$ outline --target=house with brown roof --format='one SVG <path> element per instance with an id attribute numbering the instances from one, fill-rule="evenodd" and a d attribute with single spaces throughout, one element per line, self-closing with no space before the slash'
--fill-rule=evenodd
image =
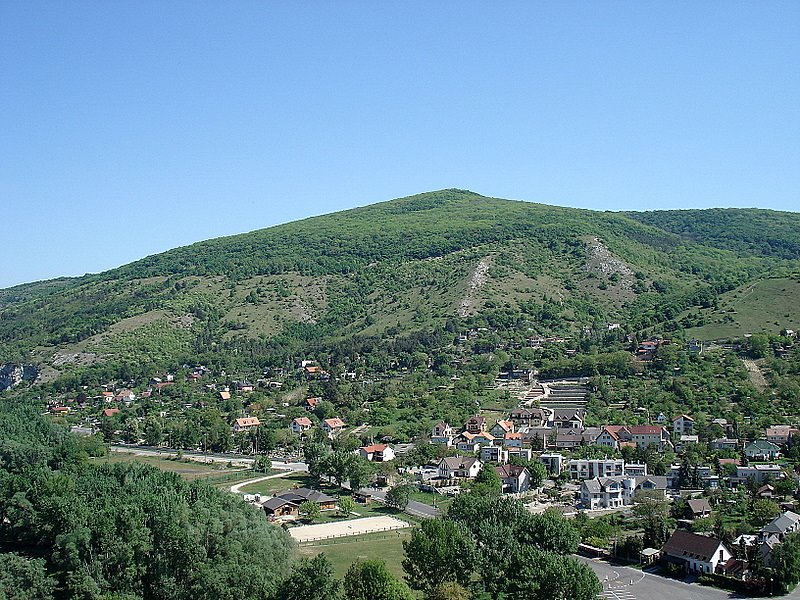
<path id="1" fill-rule="evenodd" d="M 307 412 L 311 412 L 315 410 L 319 405 L 322 401 L 322 397 L 310 397 L 305 399 L 303 406 Z"/>
<path id="2" fill-rule="evenodd" d="M 102 411 L 102 415 L 105 417 L 112 417 L 120 412 L 120 408 L 107 408 Z"/>
<path id="3" fill-rule="evenodd" d="M 359 453 L 361 457 L 371 462 L 387 462 L 393 460 L 396 456 L 394 450 L 388 444 L 372 444 L 360 448 Z"/>
<path id="4" fill-rule="evenodd" d="M 337 417 L 336 417 L 323 420 L 321 426 L 330 439 L 339 434 L 344 428 L 345 424 L 343 420 Z"/>
<path id="5" fill-rule="evenodd" d="M 498 420 L 495 425 L 491 428 L 490 433 L 494 436 L 498 438 L 503 438 L 505 434 L 510 433 L 515 431 L 515 423 L 511 420 Z"/>
<path id="6" fill-rule="evenodd" d="M 313 423 L 310 418 L 306 417 L 296 417 L 291 423 L 289 427 L 292 432 L 299 435 L 309 430 L 313 427 Z"/>
<path id="7" fill-rule="evenodd" d="M 319 505 L 321 510 L 332 510 L 336 508 L 337 500 L 319 491 L 306 488 L 297 488 L 276 494 L 275 496 L 262 503 L 262 506 L 269 517 L 272 519 L 289 516 L 297 516 L 300 504 L 305 501 L 315 502 Z"/>
<path id="8" fill-rule="evenodd" d="M 218 393 L 220 399 L 223 400 L 229 400 L 231 399 L 231 395 L 230 391 L 226 390 L 223 390 Z"/>
<path id="9" fill-rule="evenodd" d="M 257 417 L 245 417 L 236 419 L 233 425 L 233 430 L 235 434 L 241 431 L 247 431 L 258 428 L 261 424 Z"/>
<path id="10" fill-rule="evenodd" d="M 476 415 L 469 418 L 465 424 L 464 429 L 467 433 L 476 434 L 486 431 L 486 418 Z"/>
<path id="11" fill-rule="evenodd" d="M 721 540 L 713 537 L 700 535 L 679 529 L 675 531 L 663 547 L 661 555 L 663 561 L 681 566 L 687 574 L 710 574 L 722 571 L 724 566 L 734 556 Z"/>
<path id="12" fill-rule="evenodd" d="M 709 517 L 711 514 L 711 507 L 707 499 L 703 498 L 696 499 L 688 499 L 687 504 L 689 514 L 692 519 Z"/>
<path id="13" fill-rule="evenodd" d="M 788 425 L 773 425 L 765 429 L 766 439 L 770 442 L 780 445 L 788 445 L 792 435 L 798 434 L 798 429 Z"/>

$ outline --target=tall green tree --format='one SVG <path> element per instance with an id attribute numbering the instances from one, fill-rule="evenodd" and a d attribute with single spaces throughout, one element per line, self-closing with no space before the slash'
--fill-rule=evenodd
<path id="1" fill-rule="evenodd" d="M 294 565 L 291 575 L 284 581 L 276 600 L 338 600 L 341 596 L 342 586 L 340 581 L 335 578 L 333 567 L 325 554 L 321 553 L 310 559 L 302 558 Z"/>
<path id="2" fill-rule="evenodd" d="M 445 582 L 455 582 L 466 586 L 470 581 L 474 566 L 476 548 L 474 540 L 464 524 L 448 519 L 431 519 L 422 522 L 420 526 L 412 531 L 411 538 L 403 543 L 406 556 L 402 563 L 406 578 L 412 588 L 424 591 L 428 593 Z"/>
<path id="3" fill-rule="evenodd" d="M 344 580 L 345 596 L 347 600 L 415 600 L 414 594 L 407 585 L 395 578 L 388 570 L 384 561 L 380 560 L 368 560 L 366 561 L 353 563 L 346 574 Z"/>

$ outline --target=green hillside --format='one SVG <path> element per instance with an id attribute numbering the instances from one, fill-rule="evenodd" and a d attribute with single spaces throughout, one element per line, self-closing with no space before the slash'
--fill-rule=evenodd
<path id="1" fill-rule="evenodd" d="M 797 274 L 799 214 L 764 211 L 723 211 L 716 230 L 714 212 L 700 211 L 653 213 L 616 213 L 582 210 L 491 198 L 460 189 L 427 193 L 178 248 L 98 275 L 36 283 L 0 291 L 0 362 L 34 362 L 45 370 L 46 378 L 72 381 L 150 372 L 159 368 L 200 360 L 221 365 L 278 366 L 311 351 L 347 356 L 371 351 L 382 345 L 396 353 L 408 348 L 435 348 L 461 328 L 484 326 L 522 344 L 527 336 L 567 336 L 576 340 L 603 330 L 613 321 L 629 332 L 678 329 L 680 316 L 720 307 L 720 295 L 771 276 Z M 747 329 L 776 330 L 774 315 L 753 314 L 747 322 Z M 789 301 L 782 310 L 787 323 L 796 321 L 798 308 Z M 730 235 L 733 221 L 744 234 Z M 769 237 L 759 241 L 758 231 L 769 231 Z"/>

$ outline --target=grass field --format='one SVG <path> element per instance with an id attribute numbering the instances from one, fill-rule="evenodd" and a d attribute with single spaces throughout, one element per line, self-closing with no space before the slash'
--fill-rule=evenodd
<path id="1" fill-rule="evenodd" d="M 379 558 L 385 561 L 390 571 L 398 577 L 404 577 L 401 562 L 404 557 L 402 542 L 410 538 L 410 533 L 407 529 L 395 532 L 381 533 L 333 540 L 303 545 L 298 549 L 301 556 L 312 557 L 324 552 L 333 565 L 337 576 L 342 577 L 353 562 L 360 560 Z"/>
<path id="2" fill-rule="evenodd" d="M 746 333 L 755 333 L 764 332 L 777 334 L 782 329 L 787 328 L 796 330 L 800 329 L 800 304 L 796 301 L 800 294 L 800 282 L 795 279 L 778 278 L 764 280 L 727 292 L 721 296 L 718 308 L 698 311 L 710 321 L 706 325 L 685 330 L 687 336 L 705 340 L 722 339 L 741 336 Z"/>
<path id="3" fill-rule="evenodd" d="M 106 457 L 91 459 L 97 463 L 106 463 L 110 464 L 132 462 L 153 466 L 163 471 L 176 473 L 186 480 L 202 479 L 214 484 L 225 484 L 229 485 L 240 481 L 255 477 L 254 473 L 250 469 L 230 468 L 220 463 L 204 463 L 186 460 L 171 460 L 164 458 L 152 456 L 145 456 L 128 453 L 112 452 Z"/>
<path id="4" fill-rule="evenodd" d="M 312 483 L 312 479 L 307 473 L 297 473 L 285 476 L 269 479 L 256 483 L 245 486 L 240 490 L 246 494 L 255 494 L 270 495 L 276 492 L 298 487 L 308 487 Z"/>

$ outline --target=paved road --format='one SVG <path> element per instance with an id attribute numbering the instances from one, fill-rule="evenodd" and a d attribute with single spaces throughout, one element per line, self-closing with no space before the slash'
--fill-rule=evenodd
<path id="1" fill-rule="evenodd" d="M 404 512 L 412 516 L 415 516 L 421 518 L 432 518 L 442 515 L 440 510 L 429 505 L 412 500 L 409 503 Z M 365 488 L 360 491 L 373 495 L 372 497 L 381 502 L 385 502 L 386 492 L 384 491 L 371 488 Z"/>
<path id="2" fill-rule="evenodd" d="M 577 556 L 578 560 L 585 562 L 594 570 L 603 585 L 603 592 L 600 597 L 604 600 L 727 600 L 749 598 L 740 594 L 703 586 L 696 583 L 686 583 L 622 566 L 612 565 L 603 560 L 593 559 Z M 800 597 L 800 586 L 792 593 L 782 598 L 795 600 Z"/>

